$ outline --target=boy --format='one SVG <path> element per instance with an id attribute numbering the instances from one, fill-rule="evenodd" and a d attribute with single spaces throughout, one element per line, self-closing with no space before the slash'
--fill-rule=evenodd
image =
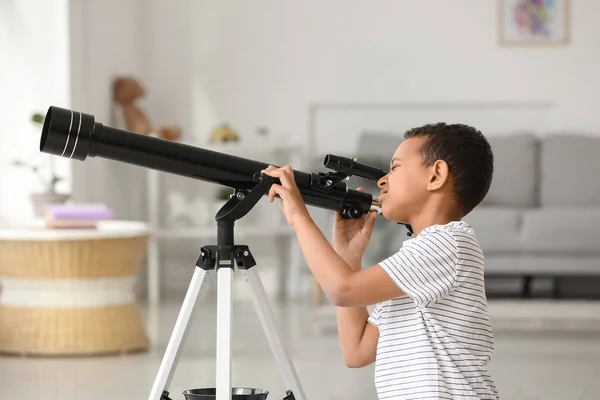
<path id="1" fill-rule="evenodd" d="M 362 269 L 361 260 L 369 240 L 377 213 L 373 211 L 362 219 L 348 220 L 336 216 L 332 247 L 311 218 L 295 183 L 291 167 L 276 168 L 271 166 L 263 172 L 280 180 L 281 185 L 273 185 L 269 193 L 269 201 L 273 202 L 277 194 L 280 198 L 280 206 L 290 224 L 295 230 L 308 266 L 332 303 L 336 305 L 339 336 L 343 357 L 348 367 L 363 367 L 375 361 L 375 383 L 379 399 L 498 399 L 498 392 L 487 370 L 494 346 L 483 281 L 483 255 L 472 228 L 461 219 L 483 200 L 490 187 L 493 171 L 493 155 L 487 140 L 479 131 L 466 125 L 438 123 L 415 128 L 406 132 L 391 161 L 389 173 L 377 182 L 381 192 L 378 200 L 385 218 L 411 225 L 415 236 L 405 241 L 399 251 L 376 265 Z M 367 310 L 368 305 L 376 305 L 371 315 Z"/>

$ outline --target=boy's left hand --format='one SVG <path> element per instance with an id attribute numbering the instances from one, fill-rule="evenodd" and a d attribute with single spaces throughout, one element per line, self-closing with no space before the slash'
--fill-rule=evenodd
<path id="1" fill-rule="evenodd" d="M 269 191 L 269 202 L 272 203 L 277 195 L 281 198 L 280 203 L 280 208 L 284 213 L 289 224 L 293 227 L 296 222 L 305 218 L 311 218 L 300 192 L 296 184 L 293 172 L 291 166 L 287 166 L 278 168 L 271 165 L 261 172 L 267 175 L 279 179 L 282 185 L 273 184 Z"/>

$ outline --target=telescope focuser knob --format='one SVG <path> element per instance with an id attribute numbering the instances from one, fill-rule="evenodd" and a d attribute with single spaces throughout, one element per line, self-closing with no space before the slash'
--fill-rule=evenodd
<path id="1" fill-rule="evenodd" d="M 343 211 L 342 209 L 341 216 L 343 217 L 353 219 L 357 219 L 361 217 L 362 216 L 362 212 L 360 210 L 356 209 L 344 209 Z"/>

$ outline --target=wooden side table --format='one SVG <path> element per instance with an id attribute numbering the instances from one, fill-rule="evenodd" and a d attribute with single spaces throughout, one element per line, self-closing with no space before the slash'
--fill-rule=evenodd
<path id="1" fill-rule="evenodd" d="M 90 355 L 139 351 L 147 349 L 149 345 L 134 292 L 134 284 L 144 256 L 149 233 L 147 225 L 140 221 L 99 221 L 97 229 L 39 230 L 26 228 L 18 229 L 0 229 L 0 352 L 25 355 Z"/>

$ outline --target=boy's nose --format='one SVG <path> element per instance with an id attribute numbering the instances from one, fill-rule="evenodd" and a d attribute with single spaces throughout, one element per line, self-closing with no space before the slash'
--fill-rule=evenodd
<path id="1" fill-rule="evenodd" d="M 386 175 L 378 180 L 377 184 L 380 189 L 384 189 L 383 188 L 386 184 Z"/>

